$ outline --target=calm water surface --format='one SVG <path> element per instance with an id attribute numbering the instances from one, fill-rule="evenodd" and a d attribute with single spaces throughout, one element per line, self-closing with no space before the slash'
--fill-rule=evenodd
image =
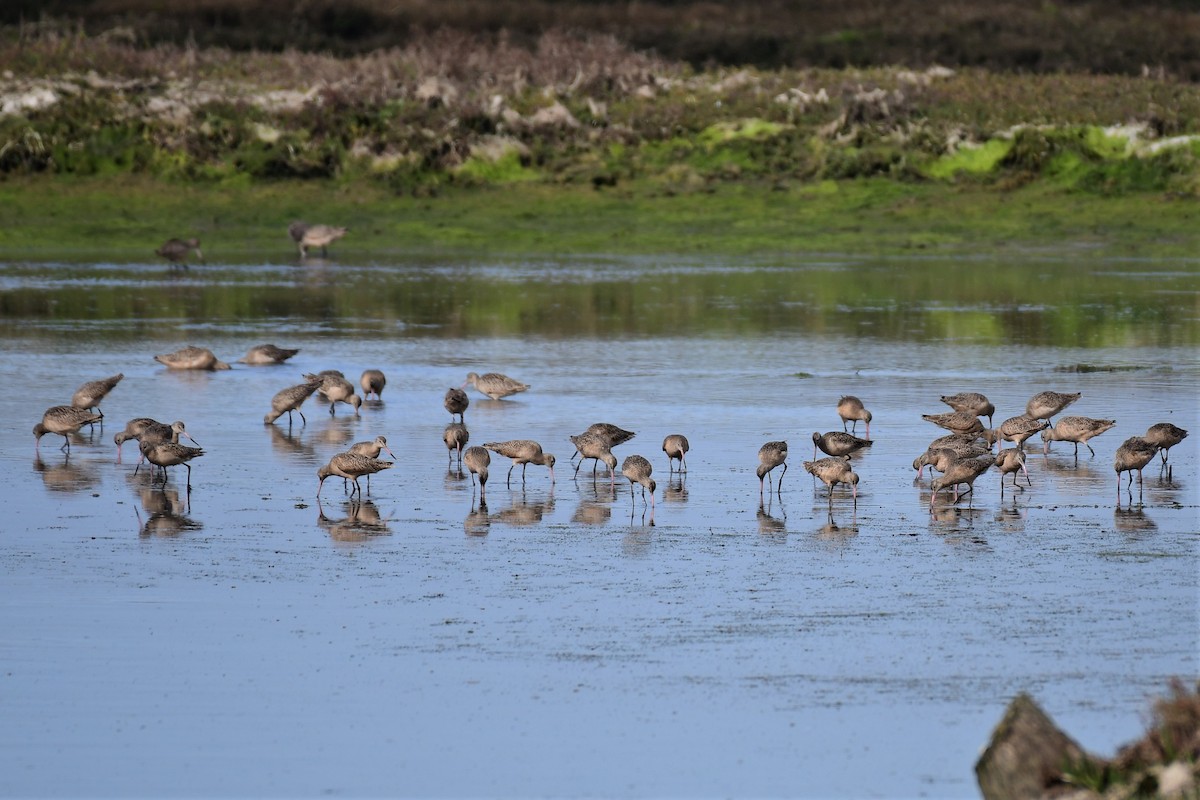
<path id="1" fill-rule="evenodd" d="M 837 796 L 978 796 L 971 767 L 1012 695 L 1027 690 L 1084 746 L 1103 754 L 1140 734 L 1169 677 L 1200 675 L 1197 265 L 1186 263 L 860 261 L 832 258 L 787 264 L 599 259 L 564 263 L 344 263 L 209 265 L 179 277 L 154 264 L 0 264 L 0 461 L 3 465 L 0 630 L 0 792 L 6 795 Z M 1030 448 L 1031 488 L 1001 495 L 997 472 L 982 477 L 973 501 L 930 500 L 910 463 L 940 431 L 919 416 L 945 410 L 938 395 L 976 389 L 994 400 L 997 425 L 1043 388 L 1084 393 L 1068 412 L 1119 421 L 1076 460 L 1069 444 Z M 472 443 L 533 437 L 559 458 L 554 474 L 535 466 L 505 486 L 506 460 L 495 456 L 486 505 L 442 445 L 445 388 L 494 369 L 533 384 L 529 392 L 498 403 L 474 393 L 466 417 Z M 858 394 L 875 415 L 856 506 L 843 489 L 829 501 L 800 465 L 812 455 L 811 432 L 842 429 L 833 407 L 842 393 Z M 310 371 L 384 369 L 389 387 L 358 416 L 309 401 L 306 422 L 262 424 L 272 395 Z M 599 420 L 638 431 L 616 454 L 650 457 L 659 483 L 654 511 L 586 466 L 573 480 L 568 437 Z M 111 436 L 132 416 L 183 420 L 207 453 L 194 463 L 190 495 L 179 470 L 161 487 L 139 470 L 132 444 L 119 464 Z M 103 403 L 105 426 L 73 438 L 70 457 L 47 435 L 36 458 L 30 430 L 46 407 L 68 401 L 79 383 L 119 372 L 126 378 Z M 1143 492 L 1117 490 L 1111 457 L 1122 439 L 1169 420 L 1194 433 L 1170 453 L 1171 475 L 1148 467 Z M 398 458 L 359 505 L 331 478 L 317 501 L 317 468 L 350 443 L 384 434 Z M 169 373 L 152 356 L 195 342 L 230 362 L 265 341 L 302 349 L 288 364 L 211 373 Z M 761 504 L 754 471 L 759 445 L 780 438 L 792 445 L 781 493 Z M 669 477 L 661 440 L 678 431 L 691 439 L 688 474 Z"/>

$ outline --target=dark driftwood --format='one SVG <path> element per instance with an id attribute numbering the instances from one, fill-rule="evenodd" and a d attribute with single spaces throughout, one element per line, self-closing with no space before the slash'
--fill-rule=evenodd
<path id="1" fill-rule="evenodd" d="M 1029 695 L 1022 693 L 1011 701 L 1002 720 L 993 732 L 991 740 L 975 766 L 978 783 L 984 800 L 1029 800 L 1044 798 L 1060 785 L 1064 768 L 1088 758 L 1080 746 L 1058 728 Z"/>

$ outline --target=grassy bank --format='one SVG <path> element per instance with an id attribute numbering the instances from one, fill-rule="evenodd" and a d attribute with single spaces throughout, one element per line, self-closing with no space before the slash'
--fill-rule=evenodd
<path id="1" fill-rule="evenodd" d="M 719 184 L 706 191 L 666 194 L 654 182 L 609 188 L 534 183 L 496 188 L 452 189 L 432 197 L 399 196 L 374 182 L 288 181 L 193 185 L 127 175 L 106 177 L 22 177 L 0 182 L 0 248 L 8 259 L 81 259 L 144 260 L 168 236 L 199 236 L 211 262 L 260 257 L 277 261 L 292 252 L 285 225 L 295 217 L 349 226 L 352 232 L 335 247 L 340 258 L 375 260 L 412 256 L 448 254 L 470 257 L 499 255 L 720 253 L 745 256 L 831 252 L 871 254 L 1023 254 L 1032 250 L 1102 256 L 1193 256 L 1200 251 L 1200 204 L 1154 192 L 1105 196 L 1066 192 L 1041 183 L 1003 192 L 977 185 L 905 184 L 881 178 L 839 182 Z"/>

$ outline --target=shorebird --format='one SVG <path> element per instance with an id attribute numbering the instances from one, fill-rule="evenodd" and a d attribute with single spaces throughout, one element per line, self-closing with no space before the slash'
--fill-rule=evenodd
<path id="1" fill-rule="evenodd" d="M 321 381 L 315 379 L 278 391 L 271 400 L 272 410 L 264 416 L 264 424 L 271 424 L 286 412 L 289 417 L 289 426 L 292 421 L 292 412 L 295 411 L 301 415 L 303 425 L 307 423 L 300 406 L 321 386 Z"/>
<path id="2" fill-rule="evenodd" d="M 319 485 L 317 495 L 319 497 L 324 480 L 332 475 L 353 481 L 355 489 L 351 491 L 351 498 L 356 491 L 361 499 L 362 493 L 358 479 L 362 476 L 376 473 L 394 466 L 394 462 L 385 461 L 347 452 L 343 452 L 333 456 L 329 462 L 318 470 Z"/>
<path id="3" fill-rule="evenodd" d="M 86 410 L 94 410 L 103 419 L 103 414 L 99 407 L 101 401 L 124 377 L 123 372 L 108 378 L 87 382 L 82 385 L 74 392 L 71 403 L 73 407 Z"/>
<path id="4" fill-rule="evenodd" d="M 518 464 L 522 465 L 522 484 L 525 480 L 525 472 L 528 464 L 543 465 L 548 467 L 552 483 L 554 483 L 554 469 L 555 457 L 551 454 L 544 453 L 540 444 L 531 440 L 508 440 L 510 441 L 485 443 L 485 448 L 502 456 L 512 459 L 512 464 L 509 469 L 506 484 L 510 483 L 512 470 Z"/>
<path id="5" fill-rule="evenodd" d="M 961 494 L 973 493 L 973 485 L 975 480 L 993 466 L 994 462 L 993 458 L 990 454 L 986 456 L 966 459 L 958 459 L 949 464 L 947 469 L 943 475 L 932 482 L 932 491 L 930 505 L 932 510 L 937 493 L 943 488 L 950 486 L 954 487 L 954 497 L 953 502 L 957 503 L 961 495 L 958 490 L 959 485 L 964 484 L 968 485 L 968 491 Z"/>
<path id="6" fill-rule="evenodd" d="M 471 476 L 473 487 L 475 480 L 475 475 L 479 476 L 480 495 L 482 500 L 488 478 L 488 470 L 490 463 L 490 455 L 484 447 L 473 446 L 466 449 L 462 455 L 462 460 Z"/>
<path id="7" fill-rule="evenodd" d="M 1082 393 L 1066 394 L 1051 391 L 1043 391 L 1035 395 L 1027 402 L 1026 415 L 1035 419 L 1049 419 L 1080 398 Z"/>
<path id="8" fill-rule="evenodd" d="M 172 353 L 153 356 L 155 360 L 172 369 L 187 370 L 227 370 L 231 369 L 230 365 L 216 358 L 212 351 L 205 348 L 190 345 Z"/>
<path id="9" fill-rule="evenodd" d="M 1050 442 L 1057 441 L 1074 442 L 1074 455 L 1078 457 L 1078 445 L 1083 442 L 1093 457 L 1095 453 L 1088 441 L 1092 438 L 1100 435 L 1115 426 L 1116 420 L 1105 420 L 1076 416 L 1062 417 L 1052 428 L 1047 428 L 1040 433 L 1043 441 L 1043 454 L 1048 453 Z"/>
<path id="10" fill-rule="evenodd" d="M 181 266 L 188 269 L 187 257 L 189 252 L 195 252 L 198 261 L 203 261 L 203 256 L 200 247 L 200 241 L 196 238 L 182 239 L 170 238 L 161 246 L 155 250 L 155 254 L 168 260 L 174 266 Z"/>
<path id="11" fill-rule="evenodd" d="M 951 434 L 934 440 L 928 446 L 926 452 L 913 461 L 913 466 L 919 473 L 926 465 L 940 472 L 945 472 L 944 468 L 936 465 L 942 460 L 938 455 L 938 451 L 945 450 L 952 456 L 958 458 L 972 458 L 991 452 L 991 446 L 975 437 Z"/>
<path id="12" fill-rule="evenodd" d="M 115 434 L 113 440 L 118 449 L 118 463 L 121 463 L 122 453 L 122 446 L 124 442 L 130 439 L 135 439 L 139 440 L 146 429 L 152 426 L 165 425 L 156 420 L 149 418 L 135 418 L 128 421 L 125 426 L 124 430 Z"/>
<path id="13" fill-rule="evenodd" d="M 1150 427 L 1143 438 L 1158 447 L 1161 454 L 1163 464 L 1167 464 L 1168 458 L 1167 451 L 1188 436 L 1188 431 L 1172 424 L 1172 423 L 1156 423 Z"/>
<path id="14" fill-rule="evenodd" d="M 814 432 L 812 436 L 814 447 L 814 460 L 816 456 L 816 452 L 818 448 L 827 455 L 837 457 L 850 455 L 873 444 L 872 440 L 859 438 L 850 433 L 831 431 L 824 434 Z"/>
<path id="15" fill-rule="evenodd" d="M 852 422 L 851 433 L 856 431 L 857 421 L 864 421 L 866 425 L 866 438 L 869 439 L 870 435 L 869 429 L 872 418 L 871 412 L 865 408 L 859 397 L 847 395 L 841 397 L 837 405 L 837 413 L 843 421 L 844 431 L 847 422 Z"/>
<path id="16" fill-rule="evenodd" d="M 577 478 L 578 472 L 584 460 L 591 459 L 595 461 L 593 473 L 595 475 L 597 464 L 602 461 L 609 467 L 611 483 L 615 484 L 615 472 L 617 464 L 617 457 L 611 453 L 611 440 L 599 433 L 584 434 L 569 436 L 569 439 L 575 447 L 577 452 L 582 456 L 575 468 L 574 477 Z"/>
<path id="17" fill-rule="evenodd" d="M 319 374 L 304 374 L 304 379 L 309 382 L 320 381 L 319 390 L 330 401 L 329 412 L 332 417 L 335 413 L 335 406 L 337 402 L 342 402 L 353 406 L 355 415 L 359 417 L 359 410 L 362 404 L 362 398 L 356 394 L 354 386 L 347 380 L 335 371 L 327 371 Z"/>
<path id="18" fill-rule="evenodd" d="M 971 414 L 977 417 L 982 416 L 988 417 L 988 428 L 993 426 L 992 420 L 995 410 L 994 406 L 984 394 L 973 392 L 961 392 L 953 395 L 940 397 L 941 402 L 947 404 L 955 411 L 959 411 Z"/>
<path id="19" fill-rule="evenodd" d="M 591 424 L 583 433 L 582 435 L 598 434 L 608 439 L 610 448 L 628 441 L 635 437 L 636 433 L 621 428 L 611 423 L 600 422 Z M 575 458 L 579 453 L 577 449 L 572 455 L 570 460 L 573 462 Z"/>
<path id="20" fill-rule="evenodd" d="M 996 431 L 999 439 L 1010 441 L 1014 443 L 1018 449 L 1023 449 L 1024 442 L 1038 432 L 1046 430 L 1049 426 L 1049 422 L 1045 419 L 1039 419 L 1026 415 L 1018 415 L 1004 421 Z"/>
<path id="21" fill-rule="evenodd" d="M 293 221 L 288 228 L 289 235 L 298 246 L 301 259 L 306 258 L 308 247 L 320 247 L 323 258 L 327 255 L 327 247 L 333 242 L 345 235 L 350 230 L 346 227 L 338 227 L 321 224 L 311 225 L 301 221 Z"/>
<path id="22" fill-rule="evenodd" d="M 84 425 L 94 424 L 102 419 L 100 415 L 89 410 L 70 406 L 62 405 L 49 408 L 45 411 L 41 422 L 34 426 L 33 431 L 35 438 L 35 452 L 40 452 L 40 438 L 48 432 L 64 436 L 64 444 L 61 448 L 69 454 L 70 450 L 69 434 L 76 432 Z"/>
<path id="23" fill-rule="evenodd" d="M 456 415 L 459 417 L 459 422 L 465 422 L 464 414 L 469 405 L 469 398 L 467 394 L 463 389 L 455 387 L 450 387 L 447 391 L 444 397 L 444 408 L 451 414 L 452 418 Z"/>
<path id="24" fill-rule="evenodd" d="M 357 442 L 351 445 L 347 452 L 354 455 L 364 456 L 371 459 L 378 459 L 382 452 L 386 452 L 391 456 L 393 461 L 397 458 L 387 445 L 387 439 L 381 435 L 370 441 L 365 441 Z M 373 473 L 366 473 L 368 493 L 370 490 L 370 475 Z"/>
<path id="25" fill-rule="evenodd" d="M 631 483 L 631 499 L 635 501 L 633 485 L 639 483 L 642 487 L 643 499 L 645 500 L 648 489 L 650 505 L 655 506 L 654 493 L 656 489 L 656 483 L 651 477 L 652 467 L 649 461 L 642 456 L 634 454 L 626 457 L 622 464 L 622 473 Z"/>
<path id="26" fill-rule="evenodd" d="M 857 495 L 857 485 L 859 481 L 859 476 L 851 470 L 848 456 L 822 458 L 818 460 L 802 462 L 805 470 L 819 479 L 827 486 L 831 505 L 833 484 L 842 483 L 848 484 L 852 489 L 852 494 L 856 503 Z"/>
<path id="27" fill-rule="evenodd" d="M 172 466 L 183 465 L 187 470 L 186 487 L 190 490 L 190 467 L 189 460 L 204 455 L 204 451 L 197 447 L 190 447 L 169 441 L 154 442 L 143 438 L 140 443 L 142 454 L 148 462 L 163 469 L 163 483 L 167 480 L 167 467 Z"/>
<path id="28" fill-rule="evenodd" d="M 368 369 L 363 372 L 360 379 L 360 386 L 362 387 L 365 399 L 369 399 L 373 393 L 376 400 L 381 400 L 381 394 L 386 385 L 386 377 L 382 371 L 377 369 Z"/>
<path id="29" fill-rule="evenodd" d="M 1132 485 L 1134 469 L 1138 472 L 1140 498 L 1143 484 L 1142 470 L 1154 457 L 1158 450 L 1158 446 L 1144 438 L 1135 436 L 1125 440 L 1115 453 L 1114 462 L 1114 468 L 1117 474 L 1117 491 L 1119 500 L 1120 480 L 1121 472 L 1129 472 L 1129 480 L 1128 487 Z"/>
<path id="30" fill-rule="evenodd" d="M 290 349 L 280 348 L 273 344 L 263 344 L 251 348 L 238 362 L 250 365 L 257 365 L 280 364 L 298 353 L 300 349 Z"/>
<path id="31" fill-rule="evenodd" d="M 528 390 L 530 386 L 500 373 L 487 373 L 480 375 L 471 371 L 460 388 L 465 388 L 468 384 L 474 387 L 478 391 L 494 400 L 498 400 L 502 398 Z"/>
<path id="32" fill-rule="evenodd" d="M 1004 493 L 1004 476 L 1010 473 L 1014 475 L 1013 482 L 1014 488 L 1023 491 L 1017 482 L 1019 473 L 1024 472 L 1028 485 L 1032 486 L 1031 480 L 1025 464 L 1027 454 L 1020 448 L 1006 448 L 1000 450 L 995 459 L 994 464 L 999 468 L 1001 475 L 1000 483 L 1002 500 Z"/>
<path id="33" fill-rule="evenodd" d="M 966 458 L 974 458 L 990 452 L 990 448 L 981 445 L 977 447 L 958 450 L 946 447 L 936 448 L 932 447 L 914 461 L 912 466 L 920 473 L 927 466 L 933 471 L 945 473 L 953 462 Z"/>
<path id="34" fill-rule="evenodd" d="M 981 434 L 985 428 L 977 416 L 968 412 L 956 411 L 947 413 L 935 414 L 922 414 L 923 419 L 957 434 L 968 436 Z"/>
<path id="35" fill-rule="evenodd" d="M 130 436 L 123 433 L 114 437 L 114 441 L 118 444 L 118 460 L 120 460 L 120 451 L 122 443 L 129 438 L 135 438 L 139 443 L 139 460 L 135 475 L 140 469 L 140 465 L 147 459 L 140 446 L 148 443 L 152 444 L 167 443 L 179 444 L 181 438 L 187 438 L 195 445 L 199 446 L 198 442 L 187 432 L 184 421 L 176 421 L 170 424 L 163 423 L 145 418 L 140 418 L 146 422 L 134 420 L 127 423 L 126 430 L 130 430 L 131 425 L 137 431 L 135 435 Z"/>
<path id="36" fill-rule="evenodd" d="M 760 500 L 763 495 L 763 485 L 765 479 L 769 489 L 769 473 L 776 467 L 782 464 L 783 469 L 776 483 L 776 493 L 780 492 L 782 479 L 788 469 L 785 461 L 788 451 L 786 441 L 772 441 L 764 444 L 758 452 L 759 465 L 757 468 L 756 473 L 760 481 Z"/>
<path id="37" fill-rule="evenodd" d="M 452 422 L 446 426 L 443 432 L 443 440 L 448 449 L 448 465 L 453 456 L 456 451 L 460 464 L 463 458 L 463 449 L 469 440 L 469 432 L 464 423 Z"/>
<path id="38" fill-rule="evenodd" d="M 669 472 L 673 470 L 673 463 L 677 458 L 680 462 L 680 467 L 678 471 L 682 473 L 687 471 L 685 460 L 685 455 L 690 449 L 690 445 L 686 437 L 680 434 L 672 434 L 665 437 L 662 447 L 664 453 L 668 455 L 669 463 Z"/>

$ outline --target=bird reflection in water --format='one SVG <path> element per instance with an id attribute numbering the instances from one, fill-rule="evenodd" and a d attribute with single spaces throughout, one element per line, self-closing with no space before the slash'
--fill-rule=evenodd
<path id="1" fill-rule="evenodd" d="M 190 510 L 190 492 L 182 498 L 175 488 L 144 486 L 138 490 L 141 507 L 148 515 L 143 521 L 140 511 L 134 509 L 140 525 L 139 535 L 143 537 L 173 537 L 192 531 L 201 530 L 203 525 L 186 515 Z"/>
<path id="2" fill-rule="evenodd" d="M 686 503 L 688 498 L 688 491 L 684 479 L 683 474 L 676 472 L 674 476 L 669 478 L 663 490 L 663 499 L 665 503 Z"/>
<path id="3" fill-rule="evenodd" d="M 524 490 L 509 492 L 510 500 L 509 506 L 491 515 L 490 520 L 497 522 L 518 527 L 531 526 L 540 523 L 547 512 L 553 511 L 555 503 L 553 495 L 553 488 L 543 499 L 529 500 Z"/>
<path id="4" fill-rule="evenodd" d="M 1017 504 L 1017 499 L 1014 495 L 1012 498 L 1012 505 L 1008 507 L 1001 506 L 996 512 L 994 520 L 1002 529 L 1008 532 L 1019 532 L 1024 531 L 1025 527 L 1026 511 Z"/>
<path id="5" fill-rule="evenodd" d="M 487 503 L 481 500 L 476 507 L 474 500 L 471 509 L 464 521 L 464 532 L 471 537 L 485 537 L 488 533 L 491 525 Z"/>
<path id="6" fill-rule="evenodd" d="M 596 526 L 606 524 L 611 520 L 612 506 L 617 494 L 617 487 L 609 482 L 601 481 L 596 483 L 587 483 L 581 484 L 579 489 L 580 501 L 572 517 L 572 522 L 579 524 Z"/>
<path id="7" fill-rule="evenodd" d="M 786 538 L 787 530 L 786 523 L 787 515 L 781 499 L 773 501 L 769 499 L 765 502 L 761 502 L 757 510 L 757 517 L 759 533 L 765 536 Z"/>
<path id="8" fill-rule="evenodd" d="M 1123 508 L 1119 506 L 1114 510 L 1114 524 L 1117 531 L 1135 538 L 1157 531 L 1158 526 L 1151 517 L 1146 515 L 1144 506 L 1140 505 Z"/>
<path id="9" fill-rule="evenodd" d="M 315 441 L 321 444 L 341 448 L 345 448 L 356 436 L 356 427 L 362 418 L 354 415 L 342 415 L 329 418 L 327 422 L 314 437 Z"/>
<path id="10" fill-rule="evenodd" d="M 290 427 L 286 429 L 275 425 L 265 425 L 264 428 L 270 432 L 272 447 L 281 454 L 289 457 L 301 456 L 304 463 L 316 463 L 319 458 L 315 447 L 304 441 L 299 426 L 294 433 Z"/>
<path id="11" fill-rule="evenodd" d="M 62 463 L 47 463 L 39 457 L 35 457 L 33 464 L 34 471 L 40 475 L 46 488 L 53 492 L 73 493 L 94 488 L 98 482 L 96 474 L 88 467 L 86 462 L 73 461 L 69 455 L 64 457 Z"/>
<path id="12" fill-rule="evenodd" d="M 376 505 L 370 500 L 350 500 L 342 504 L 344 516 L 340 518 L 332 518 L 327 515 L 322 501 L 318 497 L 318 525 L 327 531 L 332 540 L 345 543 L 366 542 L 392 533 L 389 523 L 392 517 L 382 517 Z"/>
<path id="13" fill-rule="evenodd" d="M 814 532 L 819 541 L 836 546 L 844 545 L 859 534 L 856 516 L 856 506 L 854 506 L 850 516 L 850 520 L 847 524 L 839 525 L 835 519 L 833 508 L 828 508 L 826 516 L 826 522 Z M 814 513 L 818 510 L 814 506 Z"/>

